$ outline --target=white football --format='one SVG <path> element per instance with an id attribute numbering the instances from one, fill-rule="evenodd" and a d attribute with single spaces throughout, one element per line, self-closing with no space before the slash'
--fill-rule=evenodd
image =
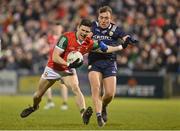
<path id="1" fill-rule="evenodd" d="M 78 51 L 73 51 L 69 53 L 67 57 L 67 61 L 68 63 L 72 63 L 73 62 L 79 58 L 81 60 L 79 62 L 83 61 L 83 55 Z"/>

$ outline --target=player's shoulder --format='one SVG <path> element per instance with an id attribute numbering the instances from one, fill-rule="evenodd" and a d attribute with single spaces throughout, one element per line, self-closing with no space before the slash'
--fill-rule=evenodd
<path id="1" fill-rule="evenodd" d="M 66 36 L 75 34 L 75 32 L 66 32 L 62 35 Z"/>
<path id="2" fill-rule="evenodd" d="M 75 37 L 75 32 L 66 32 L 61 36 L 68 37 L 66 38 L 71 37 Z"/>
<path id="3" fill-rule="evenodd" d="M 109 26 L 109 29 L 113 31 L 115 31 L 120 28 L 113 22 L 111 22 Z"/>
<path id="4" fill-rule="evenodd" d="M 92 27 L 98 27 L 98 22 L 97 21 L 93 21 L 92 23 Z"/>
<path id="5" fill-rule="evenodd" d="M 111 26 L 110 31 L 118 33 L 123 32 L 124 32 L 123 28 L 114 23 L 111 23 Z"/>

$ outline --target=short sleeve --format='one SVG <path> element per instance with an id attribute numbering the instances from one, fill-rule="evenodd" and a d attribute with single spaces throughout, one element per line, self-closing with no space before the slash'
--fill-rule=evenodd
<path id="1" fill-rule="evenodd" d="M 99 45 L 97 41 L 94 41 L 94 42 L 92 50 L 95 50 L 99 48 Z"/>
<path id="2" fill-rule="evenodd" d="M 122 28 L 118 27 L 117 27 L 115 31 L 115 36 L 119 38 L 122 38 L 127 35 L 123 30 Z"/>
<path id="3" fill-rule="evenodd" d="M 63 36 L 62 35 L 57 43 L 56 47 L 62 50 L 65 50 L 67 46 L 68 42 L 68 41 L 67 37 Z"/>

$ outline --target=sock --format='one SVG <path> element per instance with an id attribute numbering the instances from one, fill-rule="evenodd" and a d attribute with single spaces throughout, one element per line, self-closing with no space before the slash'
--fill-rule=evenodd
<path id="1" fill-rule="evenodd" d="M 48 104 L 49 103 L 53 101 L 50 99 L 47 100 Z"/>
<path id="2" fill-rule="evenodd" d="M 84 114 L 85 109 L 84 108 L 80 110 L 81 115 L 83 112 Z"/>
<path id="3" fill-rule="evenodd" d="M 108 104 L 105 104 L 104 100 L 102 103 L 102 107 L 104 107 Z"/>
<path id="4" fill-rule="evenodd" d="M 33 105 L 34 110 L 37 110 L 39 107 L 39 105 Z"/>
<path id="5" fill-rule="evenodd" d="M 102 108 L 106 108 L 108 105 L 104 103 L 102 104 Z"/>
<path id="6" fill-rule="evenodd" d="M 65 102 L 63 102 L 62 105 L 67 105 L 67 103 Z"/>
<path id="7" fill-rule="evenodd" d="M 96 113 L 97 118 L 98 117 L 101 116 L 101 113 Z"/>

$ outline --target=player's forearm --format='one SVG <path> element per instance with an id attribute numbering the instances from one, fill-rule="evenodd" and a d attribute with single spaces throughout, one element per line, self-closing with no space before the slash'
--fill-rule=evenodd
<path id="1" fill-rule="evenodd" d="M 128 37 L 129 37 L 131 36 L 127 35 L 122 38 L 124 42 Z"/>
<path id="2" fill-rule="evenodd" d="M 53 53 L 53 57 L 52 58 L 54 62 L 60 64 L 61 65 L 68 66 L 68 64 L 65 60 L 60 57 L 58 53 L 57 54 L 55 50 Z"/>
<path id="3" fill-rule="evenodd" d="M 106 52 L 106 53 L 110 53 L 122 50 L 123 49 L 122 45 L 119 45 L 114 47 L 112 46 L 108 46 L 108 48 Z"/>

